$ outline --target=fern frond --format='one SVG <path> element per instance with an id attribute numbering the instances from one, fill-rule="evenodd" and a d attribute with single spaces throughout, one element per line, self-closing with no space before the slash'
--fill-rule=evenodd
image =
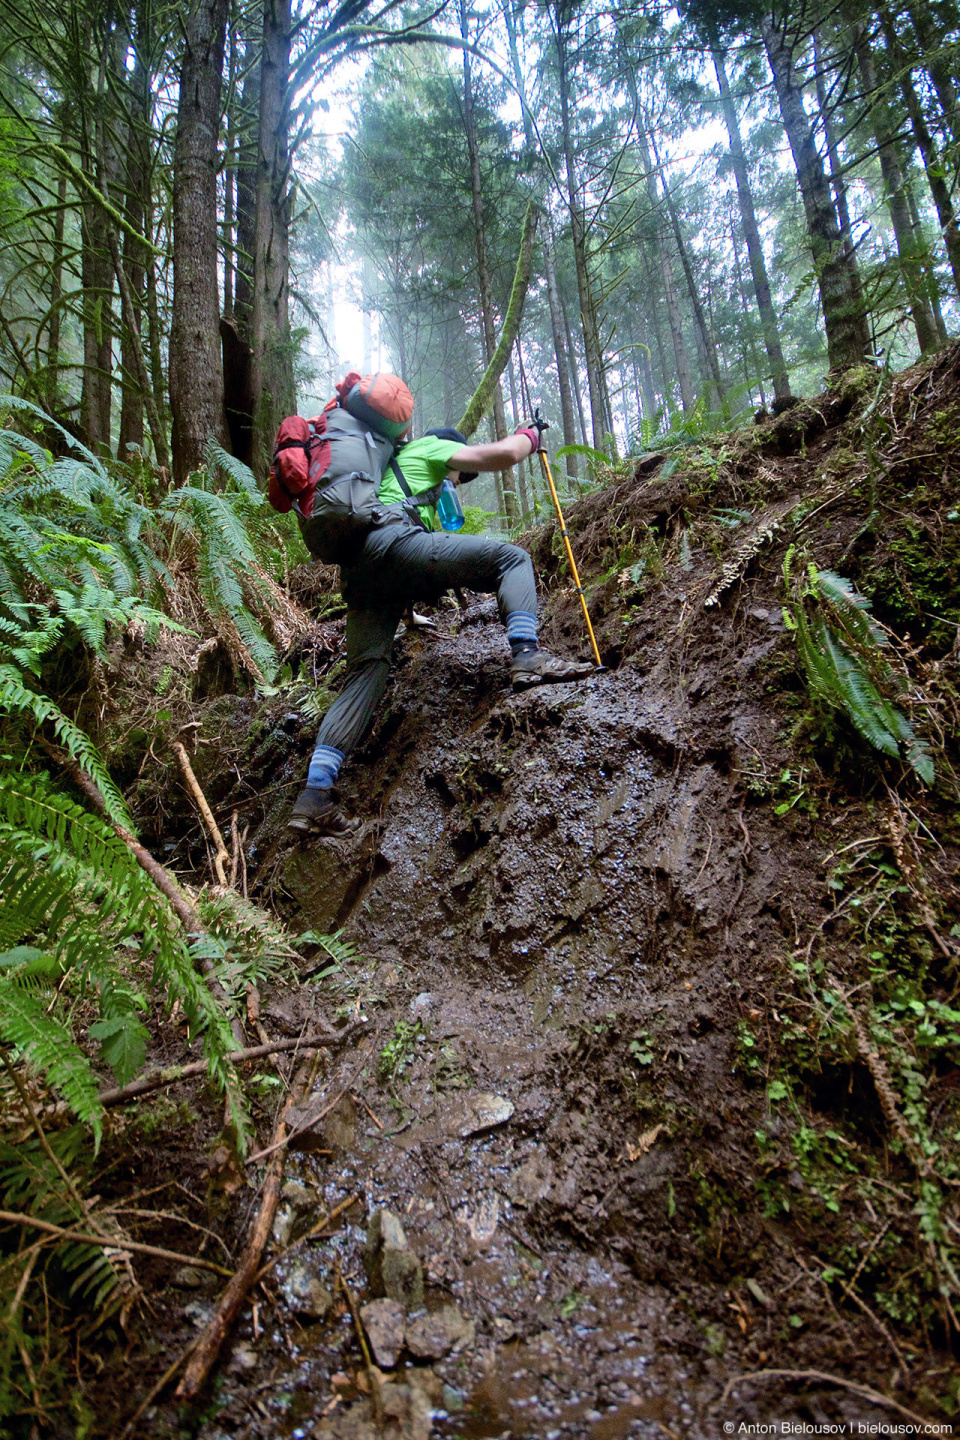
<path id="1" fill-rule="evenodd" d="M 887 646 L 887 637 L 881 627 L 874 622 L 869 614 L 871 603 L 868 598 L 856 590 L 851 581 L 830 570 L 818 570 L 811 566 L 814 593 L 833 607 L 845 626 L 856 639 L 866 645 Z"/>
<path id="2" fill-rule="evenodd" d="M 106 475 L 102 462 L 67 430 L 37 406 L 17 396 L 7 394 L 0 397 L 0 410 L 27 412 L 39 419 L 44 426 L 55 429 L 65 441 L 68 448 L 76 451 L 100 474 Z M 22 436 L 17 436 L 17 440 L 23 440 Z"/>
<path id="3" fill-rule="evenodd" d="M 900 758 L 901 746 L 905 747 L 907 761 L 925 784 L 933 784 L 934 768 L 929 744 L 917 737 L 908 717 L 889 697 L 889 692 L 899 696 L 906 689 L 906 676 L 894 670 L 882 648 L 889 646 L 887 634 L 869 617 L 869 603 L 844 576 L 809 565 L 809 585 L 802 587 L 786 610 L 811 691 L 823 705 L 845 712 L 857 730 L 872 746 L 893 758 Z M 808 617 L 804 597 L 813 598 L 825 606 L 837 629 L 820 614 Z M 789 596 L 793 547 L 789 548 L 783 567 Z"/>
<path id="4" fill-rule="evenodd" d="M 210 474 L 219 471 L 231 480 L 238 490 L 245 493 L 259 508 L 265 504 L 265 499 L 257 484 L 255 475 L 250 468 L 224 450 L 218 443 L 211 439 L 207 445 L 205 453 L 205 467 Z"/>
<path id="5" fill-rule="evenodd" d="M 102 1133 L 102 1108 L 98 1096 L 99 1085 L 87 1059 L 77 1045 L 68 1026 L 48 1012 L 48 1001 L 15 984 L 8 977 L 0 976 L 0 1036 L 18 1049 L 26 1060 L 43 1074 L 48 1083 L 61 1093 L 79 1119 L 92 1128 L 98 1149 Z"/>
<path id="6" fill-rule="evenodd" d="M 20 673 L 10 665 L 0 663 L 0 712 L 18 713 L 32 716 L 39 725 L 49 722 L 60 742 L 80 767 L 96 784 L 102 793 L 109 818 L 132 832 L 134 828 L 121 795 L 109 774 L 98 752 L 86 734 L 47 697 L 30 690 L 24 685 Z"/>
<path id="7" fill-rule="evenodd" d="M 202 1032 L 211 1074 L 224 1089 L 242 1140 L 251 1130 L 236 1072 L 227 1056 L 234 1047 L 232 1031 L 193 965 L 187 946 L 173 925 L 165 902 L 125 845 L 104 822 L 35 777 L 16 775 L 0 779 L 0 884 L 5 902 L 0 912 L 0 944 L 5 951 L 36 935 L 76 987 L 97 990 L 101 1016 L 91 1033 L 103 1046 L 106 1060 L 127 1076 L 143 1053 L 143 1030 L 136 1013 L 139 1000 L 117 966 L 117 950 L 131 940 L 142 957 L 153 957 L 153 981 L 170 1005 L 179 999 L 194 1035 Z M 20 983 L 24 961 L 19 968 L 0 969 L 4 987 L 0 1000 L 2 1010 L 10 993 L 27 994 Z"/>

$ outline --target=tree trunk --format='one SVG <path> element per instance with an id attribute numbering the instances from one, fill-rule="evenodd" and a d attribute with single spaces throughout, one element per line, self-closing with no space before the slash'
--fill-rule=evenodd
<path id="1" fill-rule="evenodd" d="M 180 84 L 174 157 L 173 218 L 173 261 L 174 283 L 170 344 L 170 397 L 173 416 L 173 469 L 175 482 L 182 485 L 191 471 L 200 467 L 208 439 L 227 443 L 219 333 L 217 190 L 217 147 L 220 118 L 220 102 L 228 0 L 195 0 L 186 23 L 186 39 Z"/>
<path id="2" fill-rule="evenodd" d="M 567 354 L 569 358 L 573 394 L 579 423 L 581 444 L 588 445 L 589 441 L 583 404 L 582 386 L 580 381 L 577 354 L 568 312 L 564 298 L 561 292 L 560 301 L 564 324 L 564 332 L 567 344 Z"/>
<path id="3" fill-rule="evenodd" d="M 156 260 L 154 256 L 148 256 L 146 266 L 146 305 L 147 343 L 152 391 L 159 415 L 165 415 L 166 399 L 166 387 L 163 366 L 162 334 L 159 307 Z M 144 233 L 152 244 L 155 240 L 152 196 L 149 187 L 145 187 Z M 168 473 L 166 477 L 168 483 L 170 478 Z"/>
<path id="4" fill-rule="evenodd" d="M 468 439 L 491 406 L 502 373 L 506 365 L 519 329 L 531 271 L 534 240 L 538 216 L 531 199 L 525 215 L 519 253 L 512 286 L 500 336 L 484 375 L 457 427 Z"/>
<path id="5" fill-rule="evenodd" d="M 672 262 L 664 231 L 660 202 L 657 192 L 655 169 L 646 132 L 639 126 L 637 136 L 639 153 L 644 172 L 646 190 L 654 227 L 654 239 L 663 287 L 681 396 L 682 409 L 686 412 L 692 410 L 695 402 L 678 301 L 674 283 Z M 632 94 L 639 113 L 639 104 L 635 84 L 631 84 Z"/>
<path id="6" fill-rule="evenodd" d="M 921 352 L 935 348 L 938 338 L 934 319 L 926 296 L 922 262 L 905 192 L 902 169 L 893 136 L 894 130 L 886 100 L 880 89 L 867 35 L 862 25 L 852 19 L 850 31 L 867 101 L 885 187 L 885 197 L 896 242 L 901 272 L 908 299 L 909 308 Z"/>
<path id="7" fill-rule="evenodd" d="M 566 34 L 565 7 L 556 3 L 555 37 L 558 63 L 558 85 L 561 115 L 561 131 L 566 181 L 565 201 L 569 212 L 584 342 L 584 348 L 591 416 L 592 444 L 595 449 L 601 449 L 605 431 L 604 402 L 602 383 L 603 359 L 599 337 L 598 323 L 587 252 L 586 218 L 573 149 L 570 110 L 569 59 Z"/>
<path id="8" fill-rule="evenodd" d="M 777 318 L 773 307 L 769 282 L 735 104 L 726 73 L 723 53 L 716 45 L 712 51 L 735 176 L 739 208 L 756 299 L 776 398 L 785 400 L 791 397 L 790 382 L 779 338 Z"/>
<path id="9" fill-rule="evenodd" d="M 237 111 L 237 169 L 235 187 L 236 229 L 236 252 L 234 286 L 234 310 L 240 335 L 249 344 L 252 332 L 253 286 L 255 239 L 259 111 L 260 107 L 260 69 L 262 57 L 262 15 L 258 35 L 246 38 L 244 49 L 245 74 Z"/>
<path id="10" fill-rule="evenodd" d="M 149 376 L 145 366 L 141 338 L 148 251 L 125 229 L 123 236 L 122 272 L 130 303 L 123 305 L 125 320 L 121 346 L 122 395 L 118 452 L 120 460 L 127 460 L 130 447 L 142 447 L 144 438 L 144 382 L 149 386 Z M 145 59 L 149 46 L 142 11 L 138 10 L 137 40 L 130 91 L 124 214 L 132 229 L 143 233 L 147 168 L 144 147 L 144 130 L 149 125 L 151 100 L 150 78 Z M 163 463 L 158 452 L 157 463 Z"/>
<path id="11" fill-rule="evenodd" d="M 290 88 L 291 0 L 264 0 L 262 67 L 260 81 L 259 138 L 256 198 L 256 228 L 252 322 L 253 467 L 259 478 L 264 481 L 270 464 L 274 434 L 283 416 L 294 411 L 296 402 L 289 316 L 289 230 L 295 190 L 291 178 L 290 130 Z"/>
<path id="12" fill-rule="evenodd" d="M 922 267 L 925 292 L 936 329 L 939 344 L 944 345 L 949 341 L 941 309 L 939 287 L 922 218 L 920 214 L 913 185 L 906 178 L 904 187 L 918 252 L 922 258 Z"/>
<path id="13" fill-rule="evenodd" d="M 912 75 L 897 34 L 894 22 L 887 7 L 881 6 L 879 11 L 888 47 L 899 75 L 902 93 L 906 104 L 917 145 L 922 157 L 931 193 L 937 210 L 942 238 L 947 252 L 957 292 L 960 295 L 960 228 L 945 175 L 944 165 L 927 124 L 922 105 L 914 87 Z"/>
<path id="14" fill-rule="evenodd" d="M 934 85 L 940 104 L 947 130 L 955 147 L 960 143 L 960 114 L 958 110 L 957 91 L 949 57 L 955 54 L 955 45 L 943 43 L 937 34 L 929 13 L 924 4 L 910 3 L 906 7 L 919 43 L 921 60 Z"/>
<path id="15" fill-rule="evenodd" d="M 563 446 L 576 445 L 576 428 L 561 310 L 553 254 L 553 237 L 549 231 L 544 237 L 543 246 L 544 260 L 554 352 L 556 357 L 563 437 Z M 564 458 L 568 477 L 574 480 L 578 478 L 578 457 L 574 454 Z"/>
<path id="16" fill-rule="evenodd" d="M 768 17 L 762 22 L 761 29 L 784 124 L 794 159 L 806 220 L 808 237 L 817 277 L 822 306 L 830 368 L 839 369 L 863 363 L 872 346 L 862 302 L 854 280 L 856 269 L 854 256 L 844 256 L 843 239 L 816 142 L 802 103 L 802 91 L 795 81 L 792 58 L 782 33 Z"/>
<path id="17" fill-rule="evenodd" d="M 464 92 L 464 128 L 469 157 L 471 188 L 485 361 L 489 367 L 496 347 L 496 321 L 487 243 L 482 185 L 473 96 L 471 56 L 466 47 L 462 53 Z M 501 483 L 507 515 L 511 521 L 520 521 L 520 512 L 514 475 L 511 469 L 501 473 Z M 506 431 L 502 393 L 498 378 L 493 391 L 493 407 L 496 438 L 504 438 Z M 465 0 L 460 0 L 460 31 L 465 42 L 469 41 L 468 12 Z"/>
<path id="18" fill-rule="evenodd" d="M 253 397 L 252 352 L 254 276 L 254 256 L 256 248 L 256 213 L 260 76 L 262 56 L 262 11 L 257 35 L 247 35 L 244 46 L 244 64 L 246 71 L 235 114 L 236 144 L 236 173 L 234 185 L 235 241 L 233 276 L 232 314 L 225 313 L 225 319 L 234 323 L 221 328 L 223 343 L 224 401 L 232 454 L 249 466 L 253 459 Z"/>
<path id="19" fill-rule="evenodd" d="M 655 158 L 659 170 L 664 200 L 686 281 L 707 373 L 705 377 L 715 388 L 719 405 L 725 419 L 729 418 L 729 406 L 723 384 L 714 340 L 706 319 L 679 219 L 657 150 L 655 137 L 651 134 Z"/>
<path id="20" fill-rule="evenodd" d="M 50 289 L 50 315 L 47 345 L 47 358 L 46 391 L 52 412 L 56 415 L 58 406 L 59 370 L 62 323 L 64 247 L 67 200 L 67 174 L 61 174 L 58 180 L 57 199 L 57 210 L 54 223 L 53 248 Z"/>
<path id="21" fill-rule="evenodd" d="M 81 432 L 86 444 L 96 453 L 109 454 L 111 449 L 113 297 L 113 267 L 108 238 L 109 220 L 101 206 L 91 199 L 83 204 L 81 215 L 81 279 L 83 294 L 83 375 L 80 406 Z M 97 95 L 97 112 L 91 126 L 88 118 L 83 149 L 83 167 L 97 188 L 110 185 L 117 157 L 112 142 L 108 142 L 103 117 L 106 71 L 114 52 L 114 37 L 111 30 L 103 39 Z"/>
<path id="22" fill-rule="evenodd" d="M 763 383 L 763 369 L 753 341 L 752 328 L 746 321 L 749 314 L 749 305 L 744 282 L 735 222 L 732 212 L 730 218 L 730 237 L 734 260 L 734 273 L 741 301 L 743 320 L 738 328 L 741 341 L 741 354 L 746 382 L 752 392 L 752 384 L 755 378 L 760 387 L 760 404 L 765 407 L 766 399 Z M 749 401 L 753 403 L 752 393 L 749 392 Z M 747 361 L 748 352 L 750 357 L 749 367 Z"/>

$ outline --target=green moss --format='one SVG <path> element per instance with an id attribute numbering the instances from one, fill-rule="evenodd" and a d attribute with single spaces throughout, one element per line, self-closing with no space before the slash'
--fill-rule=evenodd
<path id="1" fill-rule="evenodd" d="M 922 637 L 935 649 L 952 647 L 960 617 L 960 524 L 944 526 L 939 544 L 935 547 L 926 528 L 918 522 L 910 520 L 887 546 L 879 563 L 864 573 L 859 585 L 871 600 L 878 615 L 899 630 L 908 630 L 914 638 Z"/>

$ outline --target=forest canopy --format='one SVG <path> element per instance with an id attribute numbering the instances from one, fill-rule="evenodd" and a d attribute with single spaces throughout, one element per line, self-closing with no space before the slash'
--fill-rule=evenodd
<path id="1" fill-rule="evenodd" d="M 418 6 L 369 3 L 230 5 L 224 0 L 169 7 L 41 3 L 6 7 L 0 80 L 0 370 L 4 387 L 36 405 L 100 457 L 150 465 L 182 484 L 213 439 L 264 477 L 279 416 L 326 398 L 346 362 L 397 369 L 418 396 L 417 427 L 456 421 L 493 351 L 505 313 L 526 205 L 533 198 L 540 219 L 533 273 L 520 331 L 489 411 L 490 432 L 501 436 L 541 401 L 566 446 L 642 450 L 659 434 L 688 434 L 817 386 L 825 370 L 866 363 L 901 367 L 957 331 L 960 251 L 955 203 L 960 133 L 956 5 L 733 7 L 702 0 L 681 7 L 554 3 Z M 363 354 L 337 352 L 333 308 L 347 302 L 363 314 Z M 496 508 L 515 520 L 533 504 L 525 479 L 496 496 Z"/>

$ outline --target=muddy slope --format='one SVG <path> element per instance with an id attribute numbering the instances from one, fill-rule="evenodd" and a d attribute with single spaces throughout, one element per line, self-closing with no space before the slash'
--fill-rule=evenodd
<path id="1" fill-rule="evenodd" d="M 956 982 L 956 661 L 960 357 L 956 349 L 877 392 L 876 376 L 855 372 L 824 396 L 717 444 L 695 447 L 675 469 L 657 458 L 572 508 L 570 522 L 608 670 L 579 685 L 511 695 L 506 647 L 490 600 L 438 609 L 438 634 L 398 640 L 395 676 L 374 732 L 344 773 L 346 801 L 366 822 L 356 842 L 291 845 L 282 827 L 313 732 L 282 695 L 260 708 L 230 694 L 191 703 L 200 725 L 197 767 L 210 800 L 245 817 L 252 894 L 277 906 L 296 931 L 342 932 L 358 957 L 275 1002 L 294 1026 L 311 1010 L 369 1019 L 369 1035 L 318 1081 L 317 1101 L 343 1096 L 290 1160 L 287 1235 L 356 1194 L 333 1240 L 280 1267 L 269 1321 L 248 1311 L 223 1369 L 215 1411 L 192 1417 L 200 1436 L 373 1434 L 356 1336 L 342 1299 L 317 1318 L 297 1298 L 307 1278 L 333 1290 L 336 1264 L 366 1302 L 361 1252 L 368 1216 L 382 1205 L 399 1214 L 425 1273 L 427 1310 L 454 1303 L 467 1327 L 445 1354 L 406 1344 L 386 1389 L 393 1434 L 481 1437 L 713 1436 L 724 1423 L 946 1420 L 953 1407 L 951 1252 L 958 1223 L 953 1135 L 960 1120 L 950 1005 Z M 794 574 L 809 560 L 844 574 L 872 599 L 911 675 L 902 701 L 933 744 L 940 777 L 930 792 L 903 763 L 874 752 L 843 718 L 813 708 L 783 615 L 785 557 L 792 546 Z M 544 638 L 558 650 L 584 649 L 581 624 L 551 526 L 527 537 L 546 586 Z M 202 863 L 202 848 L 171 788 L 157 830 L 180 863 Z M 205 1303 L 166 1292 L 164 1315 L 172 1343 L 187 1343 Z M 336 654 L 336 618 L 294 662 L 321 682 Z M 936 1045 L 896 1021 L 896 996 L 926 1010 Z M 170 1434 L 176 1410 L 160 1403 L 144 1433 Z M 139 780 L 145 817 L 153 780 Z"/>

